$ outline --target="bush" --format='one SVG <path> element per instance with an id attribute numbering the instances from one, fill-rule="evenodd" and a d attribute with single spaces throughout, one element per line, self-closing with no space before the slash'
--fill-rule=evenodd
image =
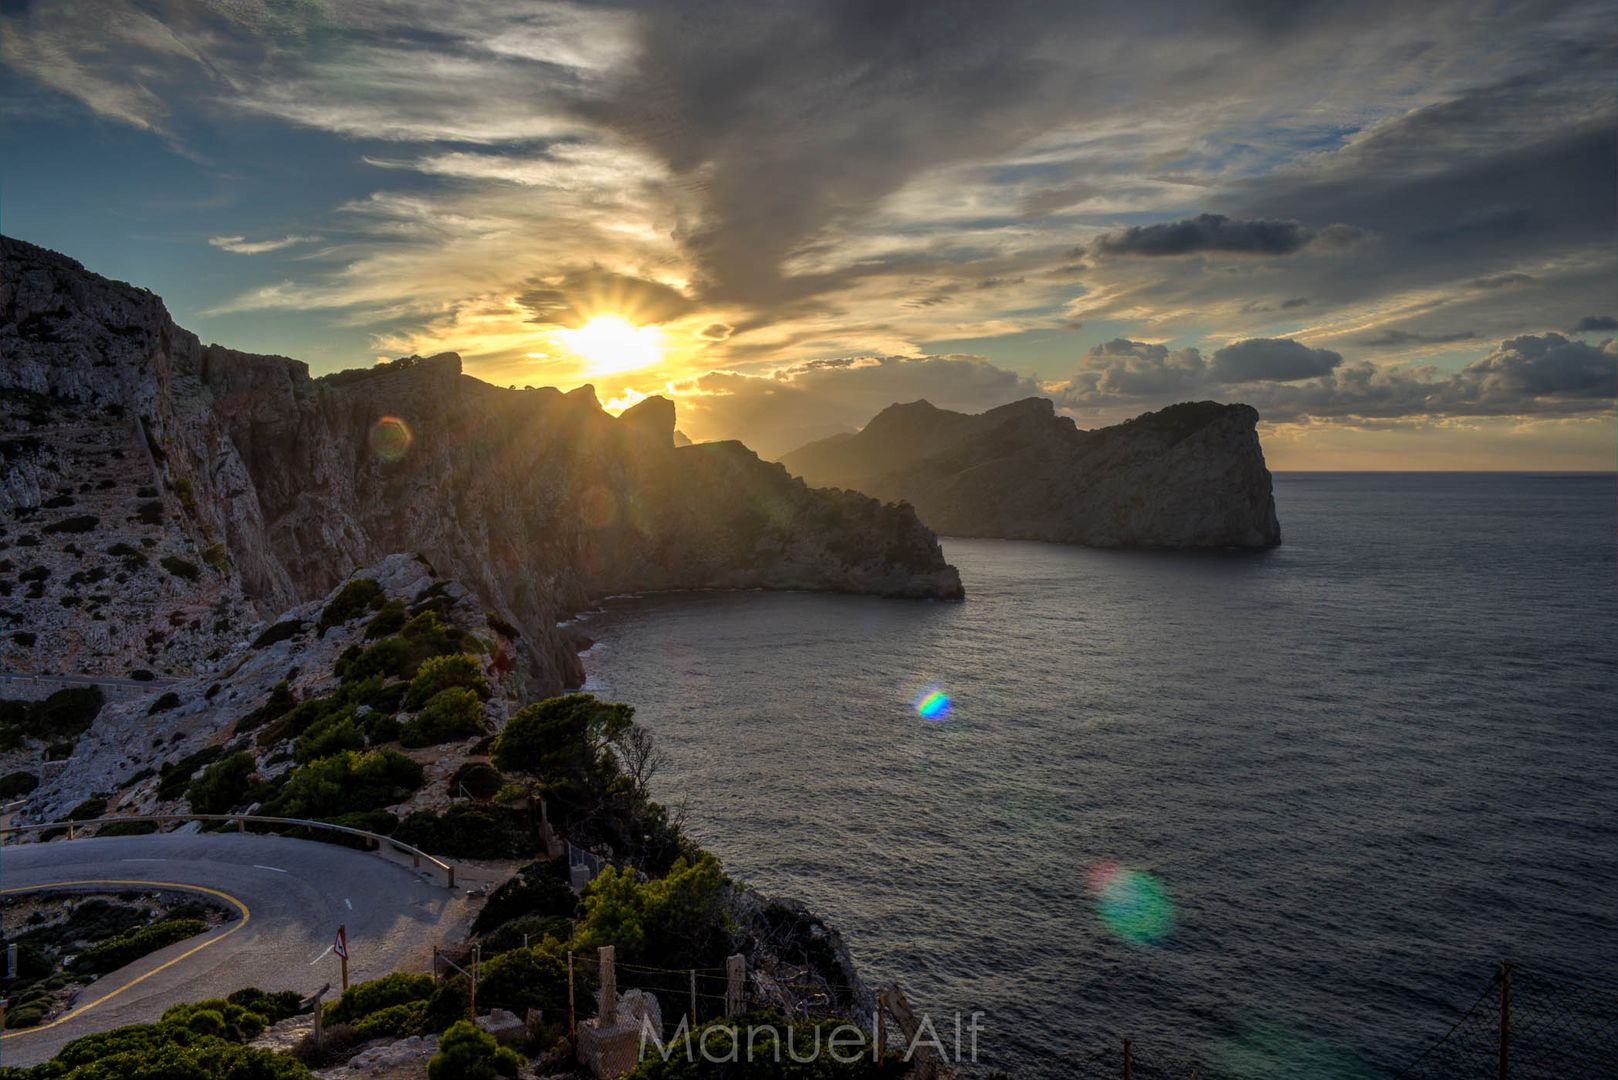
<path id="1" fill-rule="evenodd" d="M 465 794 L 475 799 L 484 800 L 492 799 L 505 783 L 502 776 L 494 767 L 482 762 L 467 762 L 459 767 L 450 779 L 450 788 L 452 795 Z"/>
<path id="2" fill-rule="evenodd" d="M 251 648 L 260 649 L 295 636 L 307 629 L 307 624 L 297 619 L 290 619 L 278 622 L 272 625 L 259 634 L 252 643 Z"/>
<path id="3" fill-rule="evenodd" d="M 147 715 L 154 715 L 160 712 L 169 711 L 180 706 L 181 700 L 177 693 L 170 691 L 164 693 L 152 702 L 147 711 Z"/>
<path id="4" fill-rule="evenodd" d="M 704 851 L 693 863 L 679 858 L 665 877 L 641 882 L 631 869 L 606 866 L 585 891 L 582 916 L 578 923 L 572 947 L 586 952 L 602 945 L 614 944 L 622 961 L 654 957 L 660 965 L 675 968 L 715 966 L 722 962 L 726 935 L 722 896 L 725 879 L 715 858 Z"/>
<path id="5" fill-rule="evenodd" d="M 529 863 L 494 890 L 472 924 L 473 934 L 482 935 L 511 920 L 522 917 L 537 916 L 571 918 L 577 913 L 578 901 L 569 884 L 565 859 Z"/>
<path id="6" fill-rule="evenodd" d="M 29 794 L 39 786 L 39 778 L 34 773 L 26 771 L 17 771 L 6 775 L 0 779 L 0 799 L 7 799 Z"/>
<path id="7" fill-rule="evenodd" d="M 428 1080 L 492 1080 L 496 1076 L 514 1077 L 523 1063 L 522 1058 L 509 1048 L 499 1046 L 493 1037 L 468 1021 L 462 1020 L 451 1026 L 440 1039 L 438 1052 L 428 1062 Z"/>
<path id="8" fill-rule="evenodd" d="M 93 796 L 84 800 L 67 813 L 64 820 L 75 821 L 84 821 L 96 819 L 104 814 L 108 804 L 107 798 L 99 796 Z"/>
<path id="9" fill-rule="evenodd" d="M 355 722 L 352 708 L 327 716 L 314 725 L 294 743 L 293 750 L 294 761 L 306 763 L 346 750 L 357 750 L 363 748 L 366 741 Z"/>
<path id="10" fill-rule="evenodd" d="M 167 800 L 181 797 L 185 792 L 191 780 L 198 770 L 212 763 L 225 753 L 225 747 L 221 745 L 212 745 L 172 762 L 165 762 L 159 768 L 159 782 L 156 793 L 159 799 Z"/>
<path id="11" fill-rule="evenodd" d="M 193 563 L 179 557 L 170 555 L 161 557 L 159 561 L 160 565 L 172 575 L 188 581 L 197 581 L 200 577 L 200 569 Z"/>
<path id="12" fill-rule="evenodd" d="M 546 779 L 586 777 L 598 770 L 606 746 L 630 726 L 634 712 L 630 706 L 603 702 L 588 694 L 569 694 L 525 706 L 512 719 L 494 743 L 494 763 L 503 771 L 524 773 Z"/>
<path id="13" fill-rule="evenodd" d="M 345 751 L 300 767 L 290 774 L 278 793 L 264 804 L 263 813 L 268 816 L 320 818 L 380 808 L 402 801 L 422 784 L 423 766 L 396 751 L 382 749 L 367 752 Z"/>
<path id="14" fill-rule="evenodd" d="M 458 687 L 468 688 L 484 700 L 491 695 L 479 661 L 469 654 L 461 653 L 427 659 L 420 666 L 410 685 L 405 704 L 411 710 L 421 709 L 429 701 L 446 689 Z"/>
<path id="15" fill-rule="evenodd" d="M 400 737 L 404 746 L 414 748 L 461 740 L 485 732 L 479 697 L 474 690 L 463 686 L 453 686 L 439 692 L 426 702 L 419 712 L 403 725 Z"/>
<path id="16" fill-rule="evenodd" d="M 201 918 L 166 919 L 151 925 L 130 930 L 89 947 L 75 955 L 69 967 L 75 973 L 105 974 L 169 945 L 204 932 L 208 926 Z"/>
<path id="17" fill-rule="evenodd" d="M 395 972 L 380 978 L 356 984 L 343 992 L 338 1000 L 325 1006 L 322 1017 L 325 1023 L 356 1023 L 384 1009 L 412 1002 L 426 1002 L 433 994 L 436 983 L 430 975 Z"/>
<path id="18" fill-rule="evenodd" d="M 534 854 L 538 847 L 537 839 L 528 828 L 521 813 L 493 805 L 462 803 L 451 807 L 440 816 L 430 811 L 416 811 L 405 817 L 394 834 L 394 838 L 433 854 L 462 858 L 508 858 Z"/>
<path id="19" fill-rule="evenodd" d="M 385 1038 L 402 1038 L 423 1034 L 428 1010 L 428 1001 L 424 999 L 394 1005 L 379 1010 L 354 1023 L 355 1030 L 366 1039 Z"/>
<path id="20" fill-rule="evenodd" d="M 367 624 L 364 636 L 368 640 L 386 637 L 399 632 L 404 626 L 408 619 L 403 602 L 399 600 L 392 600 L 383 605 L 380 611 Z"/>
<path id="21" fill-rule="evenodd" d="M 261 705 L 238 720 L 233 731 L 238 734 L 255 729 L 266 723 L 280 718 L 297 706 L 297 699 L 292 693 L 287 682 L 283 680 L 275 684 L 268 699 Z"/>
<path id="22" fill-rule="evenodd" d="M 193 812 L 201 814 L 216 814 L 225 813 L 246 802 L 256 764 L 253 755 L 246 751 L 239 751 L 211 766 L 190 782 L 184 794 Z"/>
<path id="23" fill-rule="evenodd" d="M 44 526 L 41 531 L 46 534 L 81 534 L 93 531 L 99 526 L 99 518 L 92 515 L 79 515 L 62 519 Z"/>
<path id="24" fill-rule="evenodd" d="M 478 1003 L 480 1007 L 503 1008 L 522 1016 L 528 1008 L 543 1009 L 547 1015 L 555 1016 L 565 1010 L 567 999 L 567 961 L 542 945 L 504 952 L 485 963 L 478 987 Z"/>
<path id="25" fill-rule="evenodd" d="M 380 607 L 386 600 L 386 593 L 375 581 L 367 578 L 355 578 L 346 583 L 328 603 L 322 612 L 317 623 L 317 634 L 321 636 L 331 627 L 345 623 L 370 610 Z"/>

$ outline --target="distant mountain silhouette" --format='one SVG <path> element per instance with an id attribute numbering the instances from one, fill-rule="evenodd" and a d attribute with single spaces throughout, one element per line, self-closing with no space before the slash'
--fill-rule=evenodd
<path id="1" fill-rule="evenodd" d="M 1281 542 L 1269 475 L 1256 431 L 1258 414 L 1251 406 L 1207 401 L 1178 404 L 1111 427 L 1081 431 L 1070 418 L 1057 416 L 1049 398 L 1029 398 L 975 415 L 940 409 L 923 400 L 887 407 L 861 431 L 814 442 L 784 456 L 780 463 L 812 485 L 849 488 L 886 500 L 910 502 L 926 525 L 943 535 L 1031 539 L 1109 547 L 1265 547 Z"/>

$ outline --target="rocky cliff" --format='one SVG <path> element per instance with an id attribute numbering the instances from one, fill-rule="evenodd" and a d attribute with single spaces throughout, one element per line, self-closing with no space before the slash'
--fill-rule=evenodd
<path id="1" fill-rule="evenodd" d="M 878 498 L 907 501 L 927 525 L 943 535 L 1030 539 L 1108 547 L 1265 547 L 1281 542 L 1270 478 L 1256 431 L 1257 412 L 1248 405 L 1205 402 L 1178 404 L 1105 429 L 1081 430 L 1068 418 L 1057 416 L 1049 399 L 1030 398 L 973 416 L 939 409 L 924 401 L 888 407 L 859 432 L 813 443 L 781 458 L 789 471 L 816 485 L 853 489 Z"/>
<path id="2" fill-rule="evenodd" d="M 286 608 L 323 595 L 355 569 L 396 551 L 419 554 L 439 573 L 463 582 L 524 640 L 525 695 L 576 685 L 583 674 L 557 620 L 609 594 L 650 589 L 763 587 L 850 591 L 902 597 L 960 597 L 959 577 L 911 511 L 855 494 L 815 491 L 735 442 L 676 447 L 673 405 L 653 398 L 615 419 L 600 408 L 590 388 L 501 390 L 464 374 L 454 353 L 313 378 L 301 361 L 209 346 L 175 324 L 155 294 L 92 274 L 70 259 L 20 241 L 0 237 L 0 661 L 7 670 L 125 674 L 131 667 L 179 673 L 235 647 Z"/>

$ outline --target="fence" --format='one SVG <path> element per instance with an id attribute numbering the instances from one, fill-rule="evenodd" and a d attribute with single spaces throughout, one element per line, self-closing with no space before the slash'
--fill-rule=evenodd
<path id="1" fill-rule="evenodd" d="M 1577 987 L 1504 963 L 1489 985 L 1441 1037 L 1401 1070 L 1387 1074 L 1394 1080 L 1578 1080 L 1618 1076 L 1618 991 Z M 1124 1040 L 1089 1053 L 1069 1057 L 1067 1063 L 1074 1077 L 1122 1077 L 1126 1080 L 1236 1080 L 1236 1073 L 1205 1061 L 1157 1053 Z"/>
<path id="2" fill-rule="evenodd" d="M 79 830 L 113 824 L 136 823 L 165 824 L 179 822 L 217 822 L 235 825 L 238 832 L 245 832 L 248 824 L 315 829 L 359 838 L 366 841 L 368 848 L 379 850 L 385 845 L 393 850 L 411 857 L 413 866 L 419 868 L 423 859 L 444 873 L 448 888 L 455 888 L 455 867 L 413 846 L 373 832 L 311 819 L 227 814 L 167 814 L 163 815 L 125 815 L 72 821 L 68 820 L 0 827 L 0 837 L 23 833 L 56 831 L 65 833 L 70 841 L 76 839 Z"/>

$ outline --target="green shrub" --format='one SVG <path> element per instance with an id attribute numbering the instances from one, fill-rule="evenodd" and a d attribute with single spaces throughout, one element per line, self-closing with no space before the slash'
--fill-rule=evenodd
<path id="1" fill-rule="evenodd" d="M 250 646 L 255 649 L 260 649 L 295 636 L 307 629 L 307 624 L 300 619 L 291 619 L 278 622 L 267 628 L 256 637 Z"/>
<path id="2" fill-rule="evenodd" d="M 515 1077 L 524 1060 L 513 1050 L 500 1046 L 493 1037 L 468 1021 L 462 1020 L 451 1026 L 440 1039 L 438 1052 L 428 1062 L 428 1080 L 494 1080 L 495 1076 Z"/>
<path id="3" fill-rule="evenodd" d="M 176 556 L 162 556 L 159 560 L 160 565 L 172 575 L 188 581 L 197 581 L 200 577 L 200 570 L 195 564 Z"/>
<path id="4" fill-rule="evenodd" d="M 214 814 L 226 813 L 247 801 L 256 764 L 253 755 L 246 751 L 238 751 L 211 766 L 190 782 L 184 793 L 193 813 Z"/>
<path id="5" fill-rule="evenodd" d="M 234 1042 L 245 1042 L 254 1038 L 272 1021 L 265 1015 L 238 1002 L 225 999 L 211 999 L 192 1003 L 184 1003 L 171 1006 L 162 1014 L 160 1022 L 183 1026 L 198 1034 L 224 1038 Z"/>
<path id="6" fill-rule="evenodd" d="M 75 821 L 93 820 L 103 815 L 109 802 L 105 797 L 93 796 L 84 800 L 67 813 L 64 820 Z"/>
<path id="7" fill-rule="evenodd" d="M 354 720 L 352 707 L 343 711 L 325 716 L 294 742 L 293 750 L 294 760 L 300 763 L 307 763 L 344 750 L 357 750 L 364 747 L 365 740 Z"/>
<path id="8" fill-rule="evenodd" d="M 328 603 L 322 612 L 317 623 L 317 634 L 321 636 L 331 627 L 345 623 L 366 612 L 380 607 L 386 601 L 386 594 L 379 584 L 369 578 L 355 578 L 346 583 Z"/>
<path id="9" fill-rule="evenodd" d="M 478 1006 L 507 1009 L 521 1017 L 528 1008 L 538 1008 L 553 1016 L 565 1010 L 567 999 L 567 967 L 565 958 L 542 945 L 504 952 L 485 963 L 478 987 Z"/>
<path id="10" fill-rule="evenodd" d="M 424 1033 L 428 1007 L 426 998 L 394 1005 L 378 1010 L 355 1022 L 353 1026 L 360 1035 L 367 1039 L 384 1038 L 403 1038 Z"/>
<path id="11" fill-rule="evenodd" d="M 301 998 L 297 992 L 289 990 L 274 992 L 267 992 L 255 987 L 245 987 L 232 992 L 227 999 L 229 1003 L 241 1006 L 264 1017 L 268 1023 L 272 1024 L 288 1018 L 302 1011 Z"/>
<path id="12" fill-rule="evenodd" d="M 402 738 L 403 725 L 393 714 L 382 712 L 373 712 L 363 718 L 361 727 L 368 745 L 375 746 L 398 741 Z"/>
<path id="13" fill-rule="evenodd" d="M 492 799 L 503 785 L 504 779 L 497 769 L 484 762 L 466 762 L 457 769 L 450 779 L 450 790 L 453 795 L 466 795 L 472 798 L 482 800 Z"/>
<path id="14" fill-rule="evenodd" d="M 99 526 L 99 518 L 92 515 L 79 515 L 62 519 L 44 526 L 41 531 L 46 534 L 81 534 L 93 531 Z"/>
<path id="15" fill-rule="evenodd" d="M 238 734 L 255 729 L 288 713 L 297 705 L 297 700 L 291 691 L 287 682 L 283 680 L 275 684 L 268 699 L 261 705 L 238 720 L 233 731 Z"/>
<path id="16" fill-rule="evenodd" d="M 75 955 L 69 967 L 76 973 L 105 974 L 169 945 L 204 932 L 208 926 L 201 918 L 166 919 L 151 925 L 130 930 L 89 947 Z"/>
<path id="17" fill-rule="evenodd" d="M 225 753 L 224 745 L 212 745 L 172 762 L 165 762 L 159 768 L 159 782 L 156 793 L 159 799 L 167 800 L 181 797 L 185 792 L 191 780 L 198 770 L 212 763 Z"/>
<path id="18" fill-rule="evenodd" d="M 411 719 L 404 723 L 400 737 L 404 746 L 414 748 L 461 740 L 482 733 L 486 730 L 483 720 L 480 700 L 476 692 L 466 686 L 452 686 L 435 693 Z"/>
<path id="19" fill-rule="evenodd" d="M 395 972 L 376 979 L 356 984 L 343 991 L 339 999 L 326 1005 L 322 1017 L 325 1023 L 355 1023 L 386 1008 L 413 1002 L 426 1002 L 433 994 L 436 983 L 430 975 Z"/>
<path id="20" fill-rule="evenodd" d="M 420 666 L 410 685 L 405 704 L 411 710 L 422 709 L 427 702 L 446 689 L 457 687 L 468 688 L 485 700 L 491 694 L 479 661 L 469 654 L 461 653 L 427 659 Z"/>
<path id="21" fill-rule="evenodd" d="M 722 962 L 726 935 L 722 889 L 726 882 L 716 859 L 705 851 L 693 863 L 679 858 L 666 876 L 642 882 L 631 869 L 607 866 L 588 886 L 582 899 L 583 909 L 572 945 L 577 950 L 590 951 L 601 945 L 614 944 L 621 959 L 656 958 L 659 965 L 676 968 L 712 966 Z"/>
<path id="22" fill-rule="evenodd" d="M 0 778 L 0 799 L 8 799 L 29 794 L 39 786 L 39 777 L 33 773 L 26 771 L 15 771 Z"/>
<path id="23" fill-rule="evenodd" d="M 293 771 L 279 791 L 264 804 L 263 813 L 269 816 L 321 818 L 383 807 L 402 801 L 422 784 L 423 766 L 396 751 L 381 749 L 367 752 L 345 751 L 300 767 Z"/>
<path id="24" fill-rule="evenodd" d="M 386 637 L 399 632 L 405 625 L 408 619 L 403 601 L 395 599 L 387 602 L 367 624 L 364 636 L 368 640 Z"/>
<path id="25" fill-rule="evenodd" d="M 160 712 L 169 711 L 180 706 L 181 700 L 176 692 L 170 691 L 164 693 L 152 702 L 147 711 L 147 715 L 154 715 Z"/>
<path id="26" fill-rule="evenodd" d="M 488 804 L 461 803 L 452 806 L 441 815 L 426 810 L 413 812 L 405 817 L 394 834 L 394 838 L 434 854 L 462 858 L 508 858 L 534 854 L 538 849 L 538 840 L 526 824 L 525 816 L 519 812 Z"/>
<path id="27" fill-rule="evenodd" d="M 507 639 L 516 640 L 520 638 L 520 631 L 508 621 L 493 612 L 489 612 L 486 616 L 487 625 L 494 631 Z"/>
<path id="28" fill-rule="evenodd" d="M 565 860 L 558 859 L 529 863 L 491 893 L 472 925 L 473 934 L 482 935 L 511 920 L 529 916 L 572 918 L 577 914 L 578 900 L 569 885 Z"/>

